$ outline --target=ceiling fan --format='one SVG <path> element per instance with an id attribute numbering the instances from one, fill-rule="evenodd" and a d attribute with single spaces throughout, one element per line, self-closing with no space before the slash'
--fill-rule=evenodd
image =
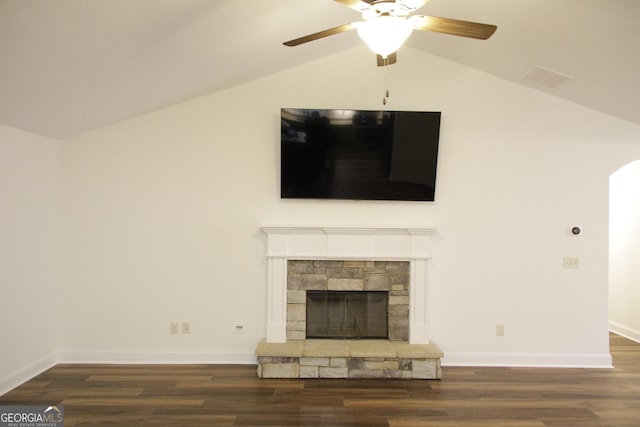
<path id="1" fill-rule="evenodd" d="M 409 15 L 426 4 L 430 0 L 334 0 L 361 13 L 363 20 L 328 29 L 282 43 L 286 46 L 295 46 L 336 34 L 355 29 L 371 50 L 376 53 L 378 66 L 385 66 L 397 62 L 397 50 L 411 34 L 413 30 L 429 31 L 484 40 L 489 38 L 497 29 L 496 25 L 491 25 L 447 18 L 419 15 Z"/>

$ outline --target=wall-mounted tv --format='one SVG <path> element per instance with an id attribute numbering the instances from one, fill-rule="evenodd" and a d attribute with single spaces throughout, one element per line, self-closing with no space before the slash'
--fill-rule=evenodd
<path id="1" fill-rule="evenodd" d="M 311 109 L 281 108 L 281 198 L 308 199 L 395 200 L 420 201 L 434 201 L 441 112 L 401 111 L 379 111 L 340 109 Z"/>

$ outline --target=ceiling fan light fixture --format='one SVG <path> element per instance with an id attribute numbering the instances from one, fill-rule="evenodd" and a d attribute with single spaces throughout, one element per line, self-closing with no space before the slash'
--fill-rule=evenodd
<path id="1" fill-rule="evenodd" d="M 412 22 L 405 18 L 387 15 L 383 15 L 358 23 L 357 30 L 359 36 L 368 46 L 373 52 L 385 58 L 398 50 L 411 34 L 414 27 Z"/>

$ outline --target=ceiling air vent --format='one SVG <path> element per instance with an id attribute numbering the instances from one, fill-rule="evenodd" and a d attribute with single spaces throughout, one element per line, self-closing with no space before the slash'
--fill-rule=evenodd
<path id="1" fill-rule="evenodd" d="M 566 75 L 541 67 L 536 67 L 523 77 L 529 81 L 535 83 L 540 84 L 549 88 L 553 88 L 573 78 L 573 77 Z"/>

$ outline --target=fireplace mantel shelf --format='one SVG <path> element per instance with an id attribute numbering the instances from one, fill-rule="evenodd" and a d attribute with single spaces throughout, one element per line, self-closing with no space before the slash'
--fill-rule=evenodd
<path id="1" fill-rule="evenodd" d="M 267 342 L 280 343 L 286 342 L 287 272 L 287 261 L 291 259 L 368 260 L 405 260 L 410 262 L 410 324 L 409 339 L 411 344 L 429 344 L 429 327 L 428 292 L 427 285 L 430 281 L 430 270 L 428 266 L 432 257 L 432 239 L 437 233 L 437 229 L 429 227 L 377 227 L 301 226 L 272 225 L 260 227 L 267 235 L 268 284 L 267 331 Z"/>
<path id="2" fill-rule="evenodd" d="M 437 232 L 436 228 L 416 227 L 341 227 L 333 226 L 329 227 L 319 226 L 263 226 L 262 230 L 268 235 L 267 257 L 281 257 L 288 258 L 297 257 L 301 259 L 341 259 L 394 260 L 429 259 L 431 255 L 431 239 Z"/>

